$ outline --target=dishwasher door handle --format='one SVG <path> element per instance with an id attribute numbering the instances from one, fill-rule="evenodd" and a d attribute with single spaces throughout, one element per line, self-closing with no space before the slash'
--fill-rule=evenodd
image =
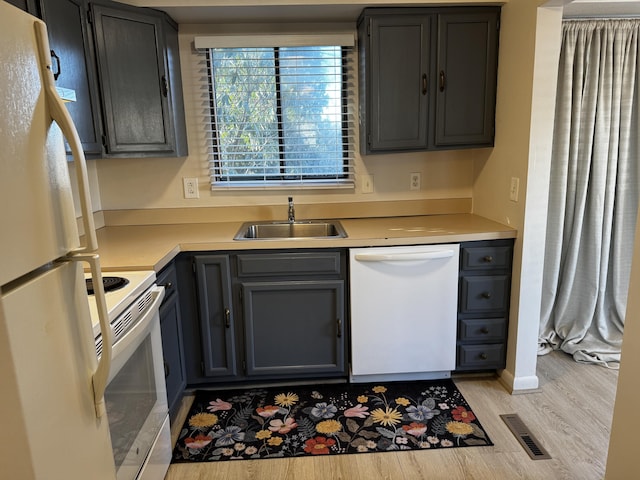
<path id="1" fill-rule="evenodd" d="M 434 251 L 410 253 L 411 252 L 385 254 L 381 253 L 359 253 L 355 255 L 355 260 L 365 262 L 407 262 L 424 261 L 442 259 L 453 257 L 455 254 L 454 250 L 448 249 Z"/>

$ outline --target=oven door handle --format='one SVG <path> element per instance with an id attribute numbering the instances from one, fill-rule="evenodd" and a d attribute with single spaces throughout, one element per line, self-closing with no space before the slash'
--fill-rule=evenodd
<path id="1" fill-rule="evenodd" d="M 133 326 L 121 337 L 117 340 L 113 346 L 112 353 L 112 363 L 110 371 L 108 372 L 107 385 L 118 373 L 122 367 L 144 340 L 147 336 L 154 326 L 153 321 L 158 317 L 160 305 L 165 295 L 165 289 L 161 286 L 155 285 L 150 289 L 155 298 L 146 308 L 143 314 Z"/>

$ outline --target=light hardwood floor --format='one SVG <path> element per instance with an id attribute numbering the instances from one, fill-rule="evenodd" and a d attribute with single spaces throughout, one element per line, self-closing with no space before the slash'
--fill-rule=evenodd
<path id="1" fill-rule="evenodd" d="M 493 447 L 474 447 L 373 454 L 358 454 L 287 459 L 251 460 L 171 465 L 165 480 L 299 479 L 308 480 L 434 479 L 453 480 L 487 479 L 596 480 L 604 476 L 618 372 L 598 366 L 578 364 L 562 352 L 556 352 L 538 359 L 539 392 L 511 396 L 494 377 L 453 378 L 494 443 Z M 498 415 L 516 412 L 551 456 L 551 460 L 531 460 Z M 192 398 L 186 397 L 172 431 L 174 441 Z"/>

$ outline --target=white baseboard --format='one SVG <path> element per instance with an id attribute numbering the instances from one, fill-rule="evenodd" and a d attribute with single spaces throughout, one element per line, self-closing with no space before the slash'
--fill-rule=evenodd
<path id="1" fill-rule="evenodd" d="M 508 370 L 502 370 L 499 374 L 499 380 L 508 391 L 513 395 L 518 394 L 531 393 L 539 391 L 539 381 L 537 375 L 516 377 Z"/>

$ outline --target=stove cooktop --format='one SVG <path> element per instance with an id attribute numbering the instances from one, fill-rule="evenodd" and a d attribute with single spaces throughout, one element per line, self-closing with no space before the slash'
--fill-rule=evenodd
<path id="1" fill-rule="evenodd" d="M 110 322 L 112 322 L 150 287 L 155 283 L 156 275 L 154 271 L 123 271 L 119 272 L 103 272 L 103 284 L 105 283 L 104 279 L 110 277 L 125 279 L 116 281 L 118 288 L 105 293 L 105 298 Z M 94 335 L 97 336 L 100 332 L 96 301 L 94 295 L 89 293 L 88 297 L 91 317 L 93 325 Z M 85 273 L 85 279 L 91 279 L 90 273 Z M 105 280 L 110 284 L 114 280 Z"/>
<path id="2" fill-rule="evenodd" d="M 105 293 L 117 290 L 124 287 L 129 283 L 128 279 L 124 277 L 114 276 L 104 276 L 104 274 L 102 278 L 103 282 L 103 286 Z M 94 291 L 93 278 L 85 278 L 88 295 L 93 295 Z"/>

